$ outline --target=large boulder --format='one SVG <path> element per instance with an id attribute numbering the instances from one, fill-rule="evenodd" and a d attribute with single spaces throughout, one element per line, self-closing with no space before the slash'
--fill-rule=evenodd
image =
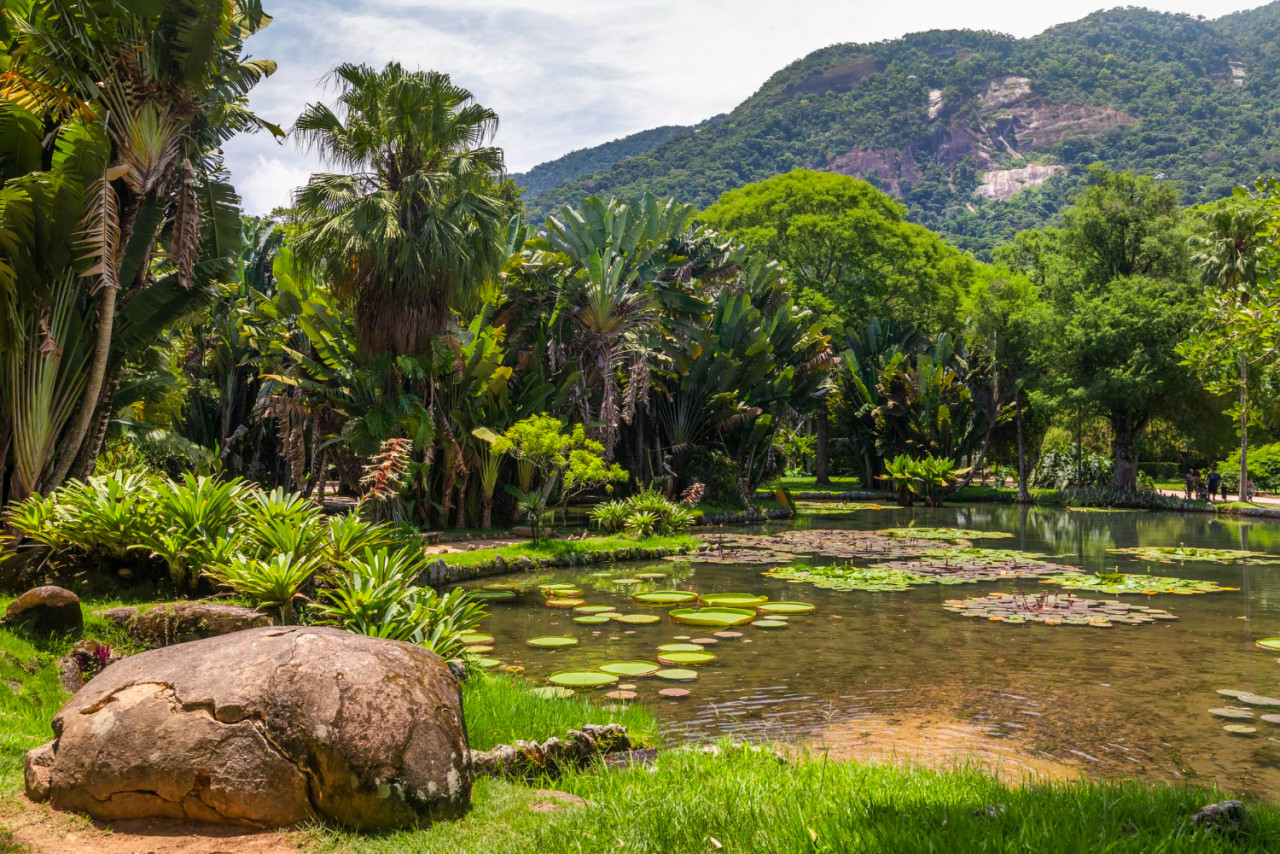
<path id="1" fill-rule="evenodd" d="M 104 820 L 159 817 L 265 826 L 287 826 L 318 815 L 361 829 L 395 828 L 462 814 L 468 809 L 472 777 L 457 679 L 438 656 L 419 647 L 326 628 L 276 627 L 258 628 L 141 653 L 111 665 L 79 691 L 53 720 L 55 741 L 27 755 L 27 796 Z"/>
<path id="2" fill-rule="evenodd" d="M 6 626 L 23 630 L 36 635 L 63 634 L 79 634 L 83 628 L 83 617 L 78 596 L 73 592 L 57 586 L 42 586 L 28 590 L 11 603 L 6 610 L 3 622 Z"/>
<path id="3" fill-rule="evenodd" d="M 215 602 L 177 602 L 146 608 L 124 606 L 98 611 L 96 615 L 120 627 L 136 641 L 150 647 L 166 646 L 271 625 L 273 621 L 270 615 L 247 607 Z"/>

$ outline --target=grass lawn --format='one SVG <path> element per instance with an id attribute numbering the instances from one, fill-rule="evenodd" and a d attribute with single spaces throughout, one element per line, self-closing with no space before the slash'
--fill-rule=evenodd
<path id="1" fill-rule="evenodd" d="M 533 784 L 487 779 L 476 781 L 472 811 L 465 819 L 397 833 L 361 834 L 316 823 L 292 837 L 310 852 L 494 854 L 625 851 L 658 852 L 742 851 L 1013 852 L 1263 852 L 1280 850 L 1280 809 L 1253 804 L 1253 831 L 1234 839 L 1194 831 L 1184 820 L 1194 809 L 1227 796 L 1217 791 L 1146 783 L 1006 785 L 983 773 L 964 769 L 946 772 L 838 762 L 798 754 L 782 761 L 769 750 L 724 744 L 713 754 L 667 746 L 653 766 L 606 772 L 574 771 Z M 522 738 L 541 740 L 587 723 L 622 722 L 641 743 L 657 743 L 656 718 L 641 705 L 609 711 L 589 697 L 545 701 L 531 695 L 523 679 L 475 673 L 464 686 L 464 706 L 472 746 L 481 749 Z M 49 721 L 66 696 L 58 684 L 55 661 L 71 647 L 70 641 L 33 641 L 0 629 L 0 801 L 20 796 L 22 754 L 50 738 Z M 555 788 L 584 798 L 588 805 L 546 812 L 533 806 L 548 801 L 538 788 Z M 104 602 L 85 602 L 87 636 L 125 646 L 123 636 L 89 613 Z M 999 804 L 994 819 L 973 814 L 984 806 Z M 5 829 L 0 826 L 0 851 L 8 849 Z"/>
<path id="2" fill-rule="evenodd" d="M 440 556 L 450 565 L 467 566 L 488 562 L 500 555 L 508 560 L 526 556 L 530 558 L 551 558 L 574 554 L 599 553 L 638 547 L 650 549 L 686 547 L 694 548 L 701 542 L 695 537 L 687 534 L 666 536 L 657 536 L 641 539 L 624 534 L 618 534 L 575 540 L 542 539 L 536 546 L 530 542 L 464 552 L 447 553 Z"/>
<path id="3" fill-rule="evenodd" d="M 858 477 L 831 477 L 829 485 L 817 485 L 812 475 L 802 477 L 778 477 L 761 486 L 762 490 L 772 490 L 780 486 L 792 492 L 838 492 L 867 491 Z"/>

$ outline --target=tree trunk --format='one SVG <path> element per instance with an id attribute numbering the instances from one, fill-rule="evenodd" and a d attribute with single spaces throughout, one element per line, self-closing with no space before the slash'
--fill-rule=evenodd
<path id="1" fill-rule="evenodd" d="M 1112 418 L 1113 435 L 1112 446 L 1114 462 L 1113 467 L 1113 486 L 1118 489 L 1132 491 L 1136 489 L 1137 467 L 1138 463 L 1135 447 L 1137 429 L 1123 419 Z"/>
<path id="2" fill-rule="evenodd" d="M 1239 496 L 1241 501 L 1250 501 L 1253 493 L 1249 487 L 1248 474 L 1248 433 L 1247 429 L 1248 415 L 1247 381 L 1248 377 L 1246 359 L 1242 352 L 1240 359 L 1241 407 L 1241 460 Z"/>
<path id="3" fill-rule="evenodd" d="M 1019 392 L 1015 391 L 1015 404 L 1018 460 L 1018 489 L 1017 502 L 1022 503 L 1030 503 L 1030 495 L 1027 486 L 1025 451 L 1024 442 L 1024 426 L 1023 411 Z"/>
<path id="4" fill-rule="evenodd" d="M 829 457 L 829 418 L 825 400 L 819 400 L 819 404 L 815 413 L 815 430 L 816 438 L 815 461 L 815 480 L 818 485 L 830 485 L 830 480 L 828 471 Z"/>
<path id="5" fill-rule="evenodd" d="M 101 288 L 99 306 L 97 332 L 90 372 L 81 406 L 63 443 L 62 451 L 52 475 L 41 484 L 46 492 L 54 491 L 65 480 L 83 445 L 94 415 L 104 386 L 110 354 L 119 287 L 105 287 Z"/>
<path id="6" fill-rule="evenodd" d="M 467 492 L 469 477 L 469 472 L 464 470 L 458 489 L 458 497 L 456 509 L 455 528 L 464 530 L 467 526 L 467 515 L 466 511 L 467 497 Z"/>
<path id="7" fill-rule="evenodd" d="M 482 497 L 482 514 L 481 527 L 486 530 L 491 528 L 492 520 L 492 511 L 493 497 L 491 495 Z"/>

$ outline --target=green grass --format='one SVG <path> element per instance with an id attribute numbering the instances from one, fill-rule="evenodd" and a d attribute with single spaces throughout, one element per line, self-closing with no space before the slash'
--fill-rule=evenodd
<path id="1" fill-rule="evenodd" d="M 534 851 L 551 854 L 585 851 L 690 852 L 721 850 L 728 852 L 1024 852 L 1266 852 L 1280 846 L 1280 810 L 1253 805 L 1255 828 L 1236 840 L 1193 830 L 1184 819 L 1199 806 L 1225 797 L 1216 791 L 1139 783 L 1006 785 L 975 769 L 937 772 L 893 766 L 831 762 L 812 757 L 783 762 L 769 752 L 722 744 L 719 756 L 684 750 L 662 752 L 654 767 L 608 772 L 573 772 L 537 785 L 558 788 L 586 799 L 591 805 L 552 813 L 533 813 L 531 787 L 504 781 L 479 780 L 473 795 L 474 810 L 466 819 L 416 830 L 368 837 L 325 828 L 314 829 L 309 842 L 313 851 L 355 854 L 390 854 L 400 851 L 501 854 Z M 1004 813 L 993 819 L 972 814 L 988 804 L 1003 804 Z"/>
<path id="2" fill-rule="evenodd" d="M 657 720 L 647 708 L 639 705 L 628 705 L 616 711 L 610 711 L 582 696 L 561 700 L 545 700 L 530 693 L 533 683 L 522 679 L 477 673 L 469 677 L 464 686 L 463 699 L 469 744 L 474 749 L 485 750 L 499 744 L 510 744 L 518 740 L 542 741 L 553 736 L 562 736 L 567 730 L 588 724 L 622 723 L 635 740 L 648 745 L 657 741 Z"/>
<path id="3" fill-rule="evenodd" d="M 637 547 L 653 549 L 681 547 L 694 548 L 701 542 L 691 535 L 656 536 L 644 539 L 637 539 L 625 534 L 619 534 L 576 540 L 543 539 L 536 546 L 531 542 L 440 555 L 449 565 L 468 566 L 488 562 L 500 555 L 508 560 L 526 556 L 532 559 L 541 558 L 553 558 L 573 554 L 584 554 L 608 552 Z"/>
<path id="4" fill-rule="evenodd" d="M 835 492 L 868 491 L 862 484 L 861 478 L 855 477 L 831 477 L 829 485 L 817 485 L 812 475 L 802 477 L 778 477 L 761 486 L 760 489 L 771 491 L 779 486 L 783 487 L 792 492 Z"/>

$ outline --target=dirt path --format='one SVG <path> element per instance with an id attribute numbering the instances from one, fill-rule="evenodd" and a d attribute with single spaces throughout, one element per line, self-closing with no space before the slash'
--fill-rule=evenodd
<path id="1" fill-rule="evenodd" d="M 270 831 L 251 831 L 244 828 L 205 824 L 189 824 L 152 819 L 143 819 L 115 822 L 109 825 L 30 803 L 24 798 L 18 797 L 6 802 L 0 812 L 0 826 L 11 834 L 12 843 L 19 845 L 24 854 L 297 854 L 302 850 L 297 842 L 299 835 Z"/>

